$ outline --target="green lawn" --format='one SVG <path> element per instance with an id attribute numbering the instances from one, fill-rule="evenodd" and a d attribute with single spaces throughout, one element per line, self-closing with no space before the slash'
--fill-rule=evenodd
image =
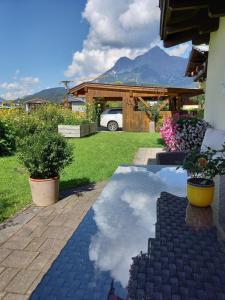
<path id="1" fill-rule="evenodd" d="M 132 133 L 118 132 L 112 133 L 108 132 L 106 133 L 99 133 L 95 135 L 80 139 L 74 139 L 70 141 L 74 148 L 74 161 L 71 165 L 67 167 L 61 175 L 61 190 L 83 185 L 89 183 L 99 182 L 108 178 L 111 176 L 119 164 L 127 163 L 131 163 L 138 148 L 141 147 L 158 147 L 162 145 L 159 134 L 139 133 Z M 30 202 L 31 198 L 28 182 L 28 175 L 24 169 L 19 163 L 16 156 L 0 158 L 0 222 L 7 218 Z"/>

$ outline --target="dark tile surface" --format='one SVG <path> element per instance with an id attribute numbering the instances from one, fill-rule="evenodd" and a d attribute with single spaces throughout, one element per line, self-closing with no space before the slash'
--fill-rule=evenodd
<path id="1" fill-rule="evenodd" d="M 59 300 L 67 299 L 80 300 L 103 300 L 108 298 L 113 278 L 112 280 L 109 272 L 105 272 L 99 271 L 89 259 L 89 246 L 91 241 L 91 237 L 97 232 L 97 228 L 93 218 L 93 210 L 91 209 L 87 214 L 82 222 L 62 251 L 52 266 L 43 278 L 41 282 L 33 293 L 30 299 L 35 300 Z M 126 292 L 119 283 L 115 282 L 113 286 L 115 289 L 115 294 L 121 297 L 125 297 Z"/>
<path id="2" fill-rule="evenodd" d="M 157 203 L 157 213 L 156 238 L 149 240 L 149 248 L 147 254 L 141 254 L 134 258 L 130 273 L 131 273 L 128 289 L 129 296 L 131 300 L 147 299 L 184 300 L 221 300 L 225 299 L 225 252 L 224 243 L 218 241 L 216 227 L 211 223 L 210 210 L 205 210 L 202 217 L 201 213 L 199 219 L 205 220 L 205 213 L 209 222 L 199 222 L 200 226 L 196 227 L 196 211 L 191 211 L 191 217 L 187 214 L 190 214 L 190 207 L 188 208 L 186 199 L 177 197 L 163 192 Z M 194 220 L 193 225 L 191 224 L 191 220 Z M 188 224 L 184 221 L 188 219 Z"/>

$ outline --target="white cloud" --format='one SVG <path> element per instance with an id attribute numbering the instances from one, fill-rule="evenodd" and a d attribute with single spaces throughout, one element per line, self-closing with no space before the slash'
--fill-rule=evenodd
<path id="1" fill-rule="evenodd" d="M 24 77 L 19 80 L 25 85 L 31 85 L 39 83 L 40 81 L 38 77 Z"/>
<path id="2" fill-rule="evenodd" d="M 94 262 L 96 267 L 102 271 L 109 271 L 114 279 L 126 287 L 129 279 L 129 271 L 132 260 L 131 258 L 139 254 L 140 251 L 147 252 L 147 243 L 149 237 L 155 237 L 156 209 L 156 201 L 162 191 L 166 191 L 179 196 L 186 196 L 186 172 L 182 170 L 174 170 L 174 168 L 164 168 L 155 174 L 147 171 L 145 168 L 137 167 L 119 167 L 94 205 L 94 219 L 97 226 L 97 232 L 93 237 L 89 249 L 89 258 Z"/>
<path id="3" fill-rule="evenodd" d="M 72 77 L 79 81 L 82 77 L 93 77 L 98 75 L 111 68 L 118 58 L 125 56 L 132 58 L 146 51 L 158 39 L 159 25 L 159 15 L 158 0 L 129 0 L 125 1 L 117 0 L 88 0 L 82 16 L 90 23 L 90 28 L 88 36 L 84 42 L 82 50 L 74 53 L 72 61 L 65 72 L 65 76 Z"/>
<path id="4" fill-rule="evenodd" d="M 14 81 L 12 82 L 6 82 L 0 83 L 0 87 L 3 91 L 3 92 L 0 96 L 5 99 L 8 100 L 12 100 L 23 97 L 25 96 L 33 93 L 35 88 L 37 88 L 38 85 L 40 81 L 38 77 L 22 77 L 18 78 L 20 71 L 18 70 L 17 69 L 13 77 Z"/>
<path id="5" fill-rule="evenodd" d="M 180 56 L 184 55 L 185 52 L 191 47 L 189 43 L 183 43 L 185 44 L 181 44 L 172 48 L 168 50 L 168 49 L 166 50 L 169 55 L 176 56 Z"/>

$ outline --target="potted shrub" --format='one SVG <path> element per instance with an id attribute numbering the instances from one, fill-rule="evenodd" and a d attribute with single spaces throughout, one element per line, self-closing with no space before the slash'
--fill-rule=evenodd
<path id="1" fill-rule="evenodd" d="M 38 206 L 47 206 L 54 203 L 58 200 L 59 192 L 59 176 L 62 169 L 72 161 L 72 149 L 67 143 L 64 137 L 63 137 L 57 133 L 44 130 L 28 136 L 19 142 L 19 158 L 27 169 L 30 175 L 29 181 L 31 189 L 32 197 L 33 202 Z"/>
<path id="2" fill-rule="evenodd" d="M 214 198 L 214 188 L 215 190 L 214 177 L 217 175 L 225 175 L 225 144 L 221 150 L 215 150 L 209 147 L 208 147 L 206 151 L 200 153 L 197 149 L 190 152 L 186 157 L 183 164 L 183 169 L 187 170 L 189 177 L 187 183 L 187 197 L 190 203 L 195 206 L 201 207 L 205 207 L 209 206 L 212 202 Z"/>

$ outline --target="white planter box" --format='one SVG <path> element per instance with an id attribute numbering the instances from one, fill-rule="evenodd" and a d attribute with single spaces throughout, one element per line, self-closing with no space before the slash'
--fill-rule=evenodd
<path id="1" fill-rule="evenodd" d="M 97 131 L 97 127 L 95 123 L 90 123 L 92 124 L 73 125 L 58 125 L 58 132 L 64 136 L 65 137 L 75 138 L 78 137 L 78 138 L 90 135 L 91 134 L 96 132 Z"/>

